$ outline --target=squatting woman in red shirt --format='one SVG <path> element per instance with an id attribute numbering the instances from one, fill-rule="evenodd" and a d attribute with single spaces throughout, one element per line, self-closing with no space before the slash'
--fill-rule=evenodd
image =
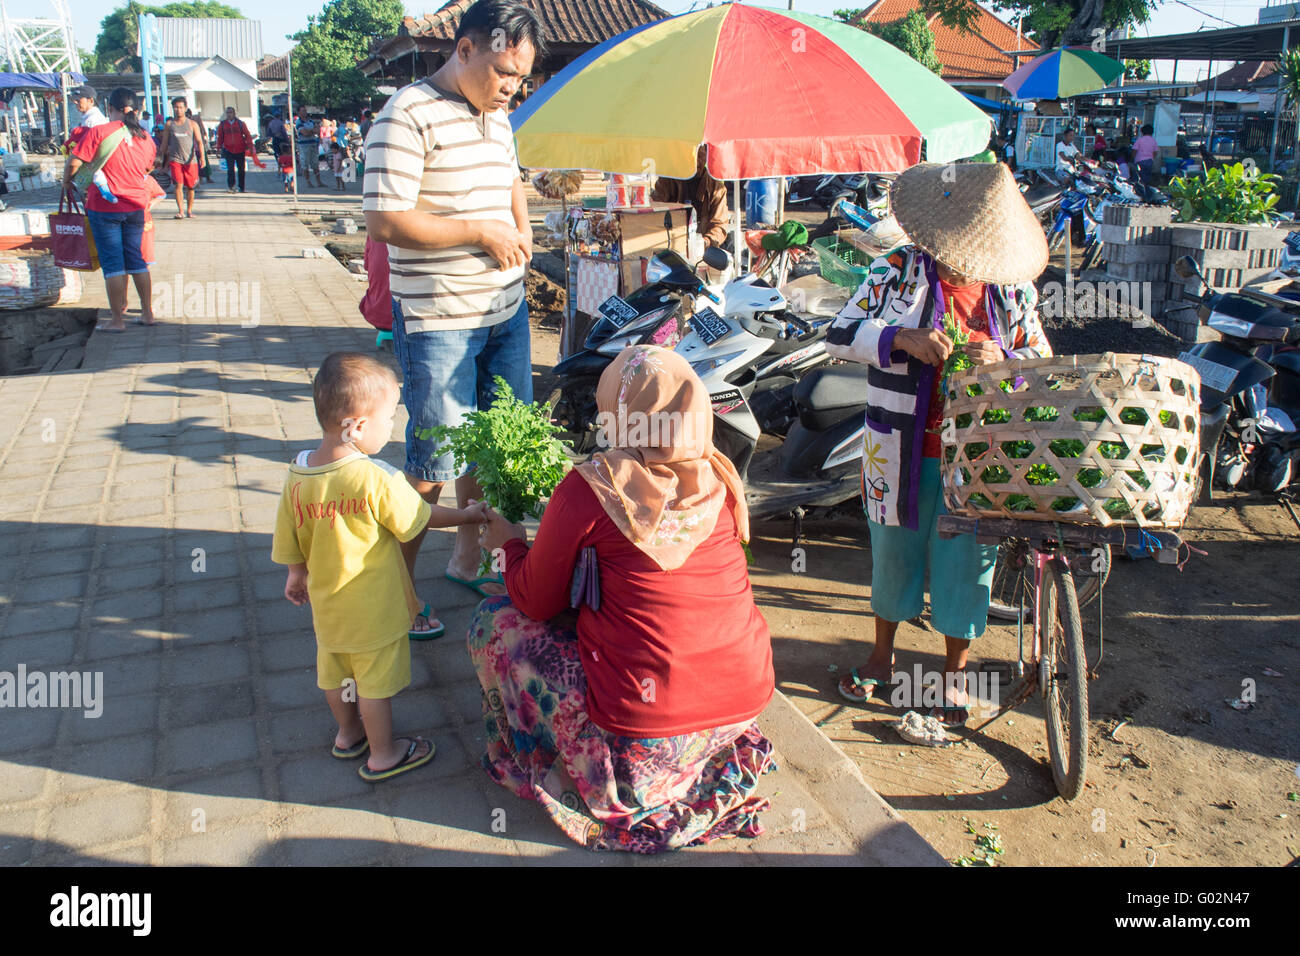
<path id="1" fill-rule="evenodd" d="M 712 444 L 712 412 L 707 389 L 681 357 L 666 349 L 640 345 L 624 350 L 603 374 L 596 393 L 608 450 L 574 469 L 554 490 L 531 549 L 520 527 L 493 513 L 481 539 L 487 549 L 504 548 L 506 595 L 482 601 L 470 627 L 469 648 L 483 689 L 488 748 L 483 763 L 493 779 L 522 797 L 537 800 L 567 835 L 589 848 L 654 853 L 728 835 L 757 835 L 757 813 L 768 804 L 753 794 L 771 759 L 771 747 L 753 722 L 774 693 L 770 635 L 752 595 L 742 543 L 750 536 L 744 493 L 737 470 Z M 580 603 L 576 620 L 564 611 Z"/>

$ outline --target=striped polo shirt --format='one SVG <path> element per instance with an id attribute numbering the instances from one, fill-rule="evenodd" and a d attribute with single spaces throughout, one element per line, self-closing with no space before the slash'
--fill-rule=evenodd
<path id="1" fill-rule="evenodd" d="M 377 116 L 367 138 L 363 210 L 396 211 L 415 210 L 449 218 L 499 221 L 515 227 L 512 205 L 514 184 L 520 179 L 512 130 L 504 110 L 480 113 L 465 98 L 434 86 L 427 77 L 396 92 Z M 400 301 L 408 332 L 480 328 L 506 321 L 518 311 L 524 292 L 524 265 L 501 271 L 493 257 L 476 245 L 434 250 L 404 249 L 388 244 L 392 294 Z"/>

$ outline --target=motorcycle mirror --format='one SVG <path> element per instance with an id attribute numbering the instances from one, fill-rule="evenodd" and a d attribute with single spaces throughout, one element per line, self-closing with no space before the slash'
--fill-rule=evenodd
<path id="1" fill-rule="evenodd" d="M 719 271 L 725 271 L 731 266 L 731 255 L 725 250 L 715 246 L 706 246 L 703 255 L 703 262 L 712 269 Z"/>
<path id="2" fill-rule="evenodd" d="M 1203 282 L 1204 280 L 1198 265 L 1192 257 L 1184 255 L 1175 261 L 1174 268 L 1179 277 L 1188 280 L 1194 278 L 1200 278 Z"/>

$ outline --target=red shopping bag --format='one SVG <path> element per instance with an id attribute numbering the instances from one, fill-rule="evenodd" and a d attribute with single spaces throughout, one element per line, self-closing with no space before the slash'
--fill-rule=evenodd
<path id="1" fill-rule="evenodd" d="M 85 212 L 73 191 L 67 189 L 60 198 L 59 212 L 49 217 L 51 236 L 51 248 L 56 264 L 63 268 L 79 271 L 96 271 L 100 266 Z"/>
<path id="2" fill-rule="evenodd" d="M 150 210 L 144 210 L 144 223 L 141 241 L 141 253 L 143 260 L 147 265 L 155 263 L 154 254 L 154 224 Z"/>

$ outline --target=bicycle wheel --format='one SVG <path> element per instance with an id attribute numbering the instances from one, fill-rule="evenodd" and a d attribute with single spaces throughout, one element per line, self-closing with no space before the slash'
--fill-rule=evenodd
<path id="1" fill-rule="evenodd" d="M 1041 689 L 1045 699 L 1045 715 L 1052 772 L 1058 791 L 1065 800 L 1072 801 L 1082 792 L 1086 773 L 1088 710 L 1087 670 L 1077 598 L 1072 577 L 1058 557 L 1044 565 L 1039 595 L 1038 614 L 1042 637 Z"/>

